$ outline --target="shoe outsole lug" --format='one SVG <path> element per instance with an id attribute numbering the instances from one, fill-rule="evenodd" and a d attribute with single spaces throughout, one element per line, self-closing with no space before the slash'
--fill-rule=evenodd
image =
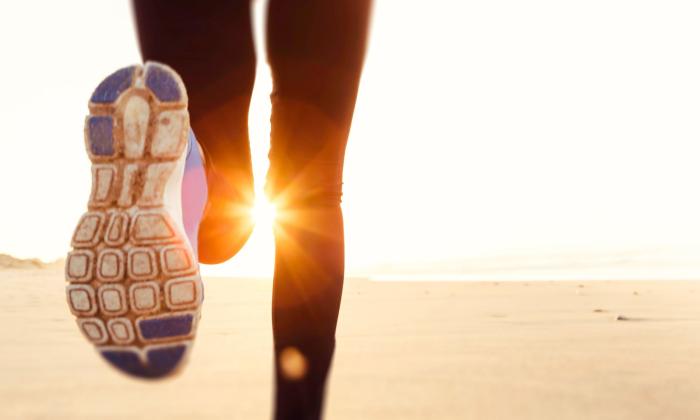
<path id="1" fill-rule="evenodd" d="M 115 367 L 134 376 L 145 378 L 156 378 L 175 373 L 182 363 L 192 345 L 191 341 L 183 341 L 176 343 L 152 345 L 141 348 L 134 346 L 103 346 L 98 348 L 103 358 Z"/>
<path id="2" fill-rule="evenodd" d="M 130 67 L 120 69 L 113 73 L 102 81 L 95 90 L 90 100 L 91 102 L 96 103 L 106 104 L 115 102 L 124 91 L 131 87 L 134 77 L 138 68 L 137 66 L 132 66 Z"/>
<path id="3" fill-rule="evenodd" d="M 156 253 L 152 248 L 144 247 L 134 247 L 129 249 L 127 268 L 128 276 L 133 280 L 137 281 L 155 279 L 159 274 L 156 259 Z"/>
<path id="4" fill-rule="evenodd" d="M 118 248 L 104 248 L 99 251 L 97 262 L 97 268 L 95 276 L 100 282 L 119 282 L 124 279 L 125 269 L 125 258 L 124 251 Z"/>
<path id="5" fill-rule="evenodd" d="M 106 207 L 112 205 L 113 197 L 114 185 L 116 181 L 118 169 L 114 165 L 108 164 L 96 164 L 92 166 L 92 189 L 90 199 L 91 206 L 96 207 Z"/>
<path id="6" fill-rule="evenodd" d="M 65 268 L 65 276 L 69 281 L 77 283 L 82 283 L 91 281 L 93 277 L 93 270 L 95 258 L 95 255 L 93 251 L 84 249 L 79 249 L 81 250 L 70 251 L 66 259 Z"/>
<path id="7" fill-rule="evenodd" d="M 175 102 L 187 100 L 183 82 L 179 76 L 175 72 L 170 71 L 164 66 L 160 64 L 151 62 L 146 64 L 145 73 L 146 71 L 145 82 L 145 86 L 152 91 L 157 99 L 161 102 Z"/>
<path id="8" fill-rule="evenodd" d="M 117 344 L 121 344 L 125 345 L 134 342 L 135 336 L 131 320 L 128 318 L 112 318 L 107 321 L 107 329 L 112 341 Z"/>
<path id="9" fill-rule="evenodd" d="M 179 239 L 175 232 L 175 228 L 168 214 L 163 210 L 157 210 L 153 211 L 139 211 L 136 215 L 130 229 L 130 241 L 136 245 L 159 244 L 163 244 L 175 242 Z"/>
<path id="10" fill-rule="evenodd" d="M 74 233 L 72 241 L 72 246 L 75 248 L 89 248 L 94 247 L 99 243 L 104 223 L 106 217 L 104 213 L 92 211 L 89 211 L 82 216 Z"/>
<path id="11" fill-rule="evenodd" d="M 67 296 L 69 307 L 72 313 L 77 316 L 91 316 L 97 313 L 97 306 L 95 296 L 95 291 L 92 286 L 85 284 L 71 284 L 66 287 Z"/>
<path id="12" fill-rule="evenodd" d="M 103 321 L 99 318 L 79 318 L 76 320 L 79 327 L 83 333 L 86 338 L 94 344 L 102 344 L 106 342 L 109 338 L 108 334 Z"/>
<path id="13" fill-rule="evenodd" d="M 129 159 L 137 159 L 142 157 L 144 153 L 148 130 L 150 114 L 150 107 L 146 98 L 135 95 L 129 98 L 124 108 L 123 122 L 124 152 L 124 156 Z"/>
<path id="14" fill-rule="evenodd" d="M 147 281 L 145 282 L 136 282 L 131 285 L 129 291 L 129 295 L 131 306 L 131 312 L 138 314 L 146 314 L 159 312 L 161 299 L 160 294 L 160 286 L 158 282 L 154 281 Z"/>
<path id="15" fill-rule="evenodd" d="M 187 249 L 179 245 L 167 245 L 160 249 L 160 261 L 163 272 L 169 276 L 180 276 L 196 272 L 196 266 Z"/>
<path id="16" fill-rule="evenodd" d="M 150 164 L 146 171 L 146 179 L 140 196 L 137 202 L 138 206 L 143 208 L 148 207 L 158 207 L 163 205 L 163 195 L 164 189 L 176 165 L 174 162 L 164 162 Z"/>
<path id="17" fill-rule="evenodd" d="M 132 206 L 133 202 L 134 188 L 137 178 L 139 170 L 138 164 L 129 163 L 124 166 L 122 177 L 122 184 L 117 203 L 118 207 L 125 208 Z"/>
<path id="18" fill-rule="evenodd" d="M 174 221 L 164 202 L 167 187 L 176 170 L 187 146 L 189 127 L 186 91 L 181 79 L 171 68 L 150 61 L 144 67 L 134 66 L 118 70 L 98 85 L 90 99 L 90 112 L 85 121 L 85 147 L 92 164 L 92 187 L 88 201 L 88 210 L 80 219 L 71 240 L 72 250 L 67 256 L 65 273 L 67 302 L 81 332 L 110 364 L 129 374 L 146 378 L 156 378 L 176 372 L 191 348 L 200 314 L 202 298 L 202 286 L 195 257 L 180 224 Z"/>
<path id="19" fill-rule="evenodd" d="M 188 277 L 176 278 L 166 281 L 164 286 L 165 294 L 165 303 L 167 307 L 173 311 L 198 307 L 203 299 L 203 292 L 201 280 L 198 275 Z"/>
<path id="20" fill-rule="evenodd" d="M 197 313 L 189 312 L 171 312 L 166 315 L 148 316 L 141 317 L 136 320 L 136 329 L 138 337 L 143 341 L 150 342 L 155 342 L 177 338 L 190 338 L 194 332 L 197 321 Z"/>
<path id="21" fill-rule="evenodd" d="M 112 247 L 118 247 L 126 243 L 128 239 L 127 234 L 129 226 L 130 220 L 129 214 L 123 211 L 112 211 L 108 214 L 109 218 L 105 229 L 104 240 L 105 244 Z"/>

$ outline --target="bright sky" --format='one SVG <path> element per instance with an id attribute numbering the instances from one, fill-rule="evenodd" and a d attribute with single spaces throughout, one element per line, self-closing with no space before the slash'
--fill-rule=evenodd
<path id="1" fill-rule="evenodd" d="M 547 265 L 547 255 L 643 255 L 667 262 L 674 256 L 683 255 L 694 276 L 700 276 L 700 57 L 700 5 L 695 1 L 592 0 L 583 2 L 533 0 L 455 1 L 377 0 L 367 61 L 346 158 L 345 197 L 348 272 L 353 273 L 402 273 L 451 267 L 458 272 L 464 261 L 529 255 Z M 0 81 L 0 115 L 2 126 L 0 252 L 49 260 L 65 255 L 74 226 L 84 209 L 90 188 L 89 163 L 83 149 L 82 130 L 87 100 L 95 85 L 112 70 L 139 61 L 128 1 L 55 1 L 0 2 L 0 45 L 4 55 Z M 261 187 L 266 166 L 270 79 L 261 59 L 250 117 L 254 163 Z M 237 259 L 204 273 L 235 275 L 269 275 L 272 271 L 272 243 L 268 229 L 260 229 Z M 262 41 L 260 13 L 264 4 L 257 2 L 257 41 Z"/>

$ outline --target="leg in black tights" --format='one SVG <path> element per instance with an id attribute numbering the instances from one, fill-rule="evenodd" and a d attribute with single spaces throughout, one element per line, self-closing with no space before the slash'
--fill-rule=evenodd
<path id="1" fill-rule="evenodd" d="M 172 67 L 181 75 L 188 91 L 191 125 L 205 152 L 209 195 L 209 201 L 199 230 L 199 256 L 202 263 L 220 263 L 233 256 L 244 244 L 252 230 L 250 211 L 254 198 L 248 129 L 248 110 L 255 78 L 256 62 L 250 15 L 250 0 L 202 1 L 180 0 L 134 0 L 133 6 L 140 47 L 143 60 L 159 61 Z"/>
<path id="2" fill-rule="evenodd" d="M 266 189 L 280 211 L 276 231 L 276 258 L 273 300 L 273 325 L 275 345 L 276 389 L 275 419 L 318 419 L 321 415 L 325 384 L 335 344 L 335 330 L 341 298 L 344 268 L 343 225 L 340 203 L 343 159 L 363 61 L 371 0 L 270 0 L 268 14 L 268 52 L 273 78 L 270 166 Z M 188 88 L 192 125 L 207 154 L 210 201 L 200 232 L 200 257 L 203 262 L 217 262 L 232 256 L 245 241 L 248 221 L 222 217 L 219 213 L 232 214 L 231 202 L 246 207 L 252 202 L 252 175 L 248 140 L 247 117 L 255 70 L 255 58 L 251 30 L 249 0 L 208 1 L 170 0 L 134 0 L 134 9 L 143 59 L 160 61 L 173 67 L 182 77 Z M 281 355 L 302 354 L 307 369 L 291 369 Z"/>
<path id="3" fill-rule="evenodd" d="M 343 220 L 340 205 L 344 153 L 353 113 L 365 50 L 370 4 L 370 0 L 270 0 L 268 13 L 267 50 L 273 78 L 270 165 L 266 189 L 278 209 L 278 218 L 275 229 L 276 259 L 273 298 L 273 326 L 276 362 L 276 419 L 317 419 L 321 417 L 325 384 L 335 345 L 335 332 L 343 285 L 344 262 Z M 301 353 L 307 363 L 304 375 L 289 367 L 290 348 L 296 354 Z"/>

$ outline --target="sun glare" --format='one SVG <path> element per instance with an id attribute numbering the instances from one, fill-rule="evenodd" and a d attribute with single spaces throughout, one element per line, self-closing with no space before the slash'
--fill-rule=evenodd
<path id="1" fill-rule="evenodd" d="M 265 197 L 258 196 L 252 209 L 252 215 L 257 228 L 271 229 L 275 220 L 276 214 L 275 206 Z"/>

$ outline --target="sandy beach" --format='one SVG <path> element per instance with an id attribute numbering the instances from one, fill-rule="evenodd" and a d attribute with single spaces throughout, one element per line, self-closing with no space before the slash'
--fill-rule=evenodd
<path id="1" fill-rule="evenodd" d="M 374 282 L 349 278 L 346 286 L 338 333 L 338 345 L 326 409 L 327 419 L 616 419 L 700 419 L 700 282 Z M 0 419 L 265 419 L 270 417 L 272 375 L 269 312 L 271 285 L 269 281 L 216 278 L 205 279 L 206 299 L 195 350 L 186 370 L 176 378 L 160 382 L 143 382 L 131 379 L 107 367 L 78 332 L 64 302 L 62 271 L 54 269 L 0 270 L 4 294 L 0 315 L 4 341 L 0 351 Z"/>

